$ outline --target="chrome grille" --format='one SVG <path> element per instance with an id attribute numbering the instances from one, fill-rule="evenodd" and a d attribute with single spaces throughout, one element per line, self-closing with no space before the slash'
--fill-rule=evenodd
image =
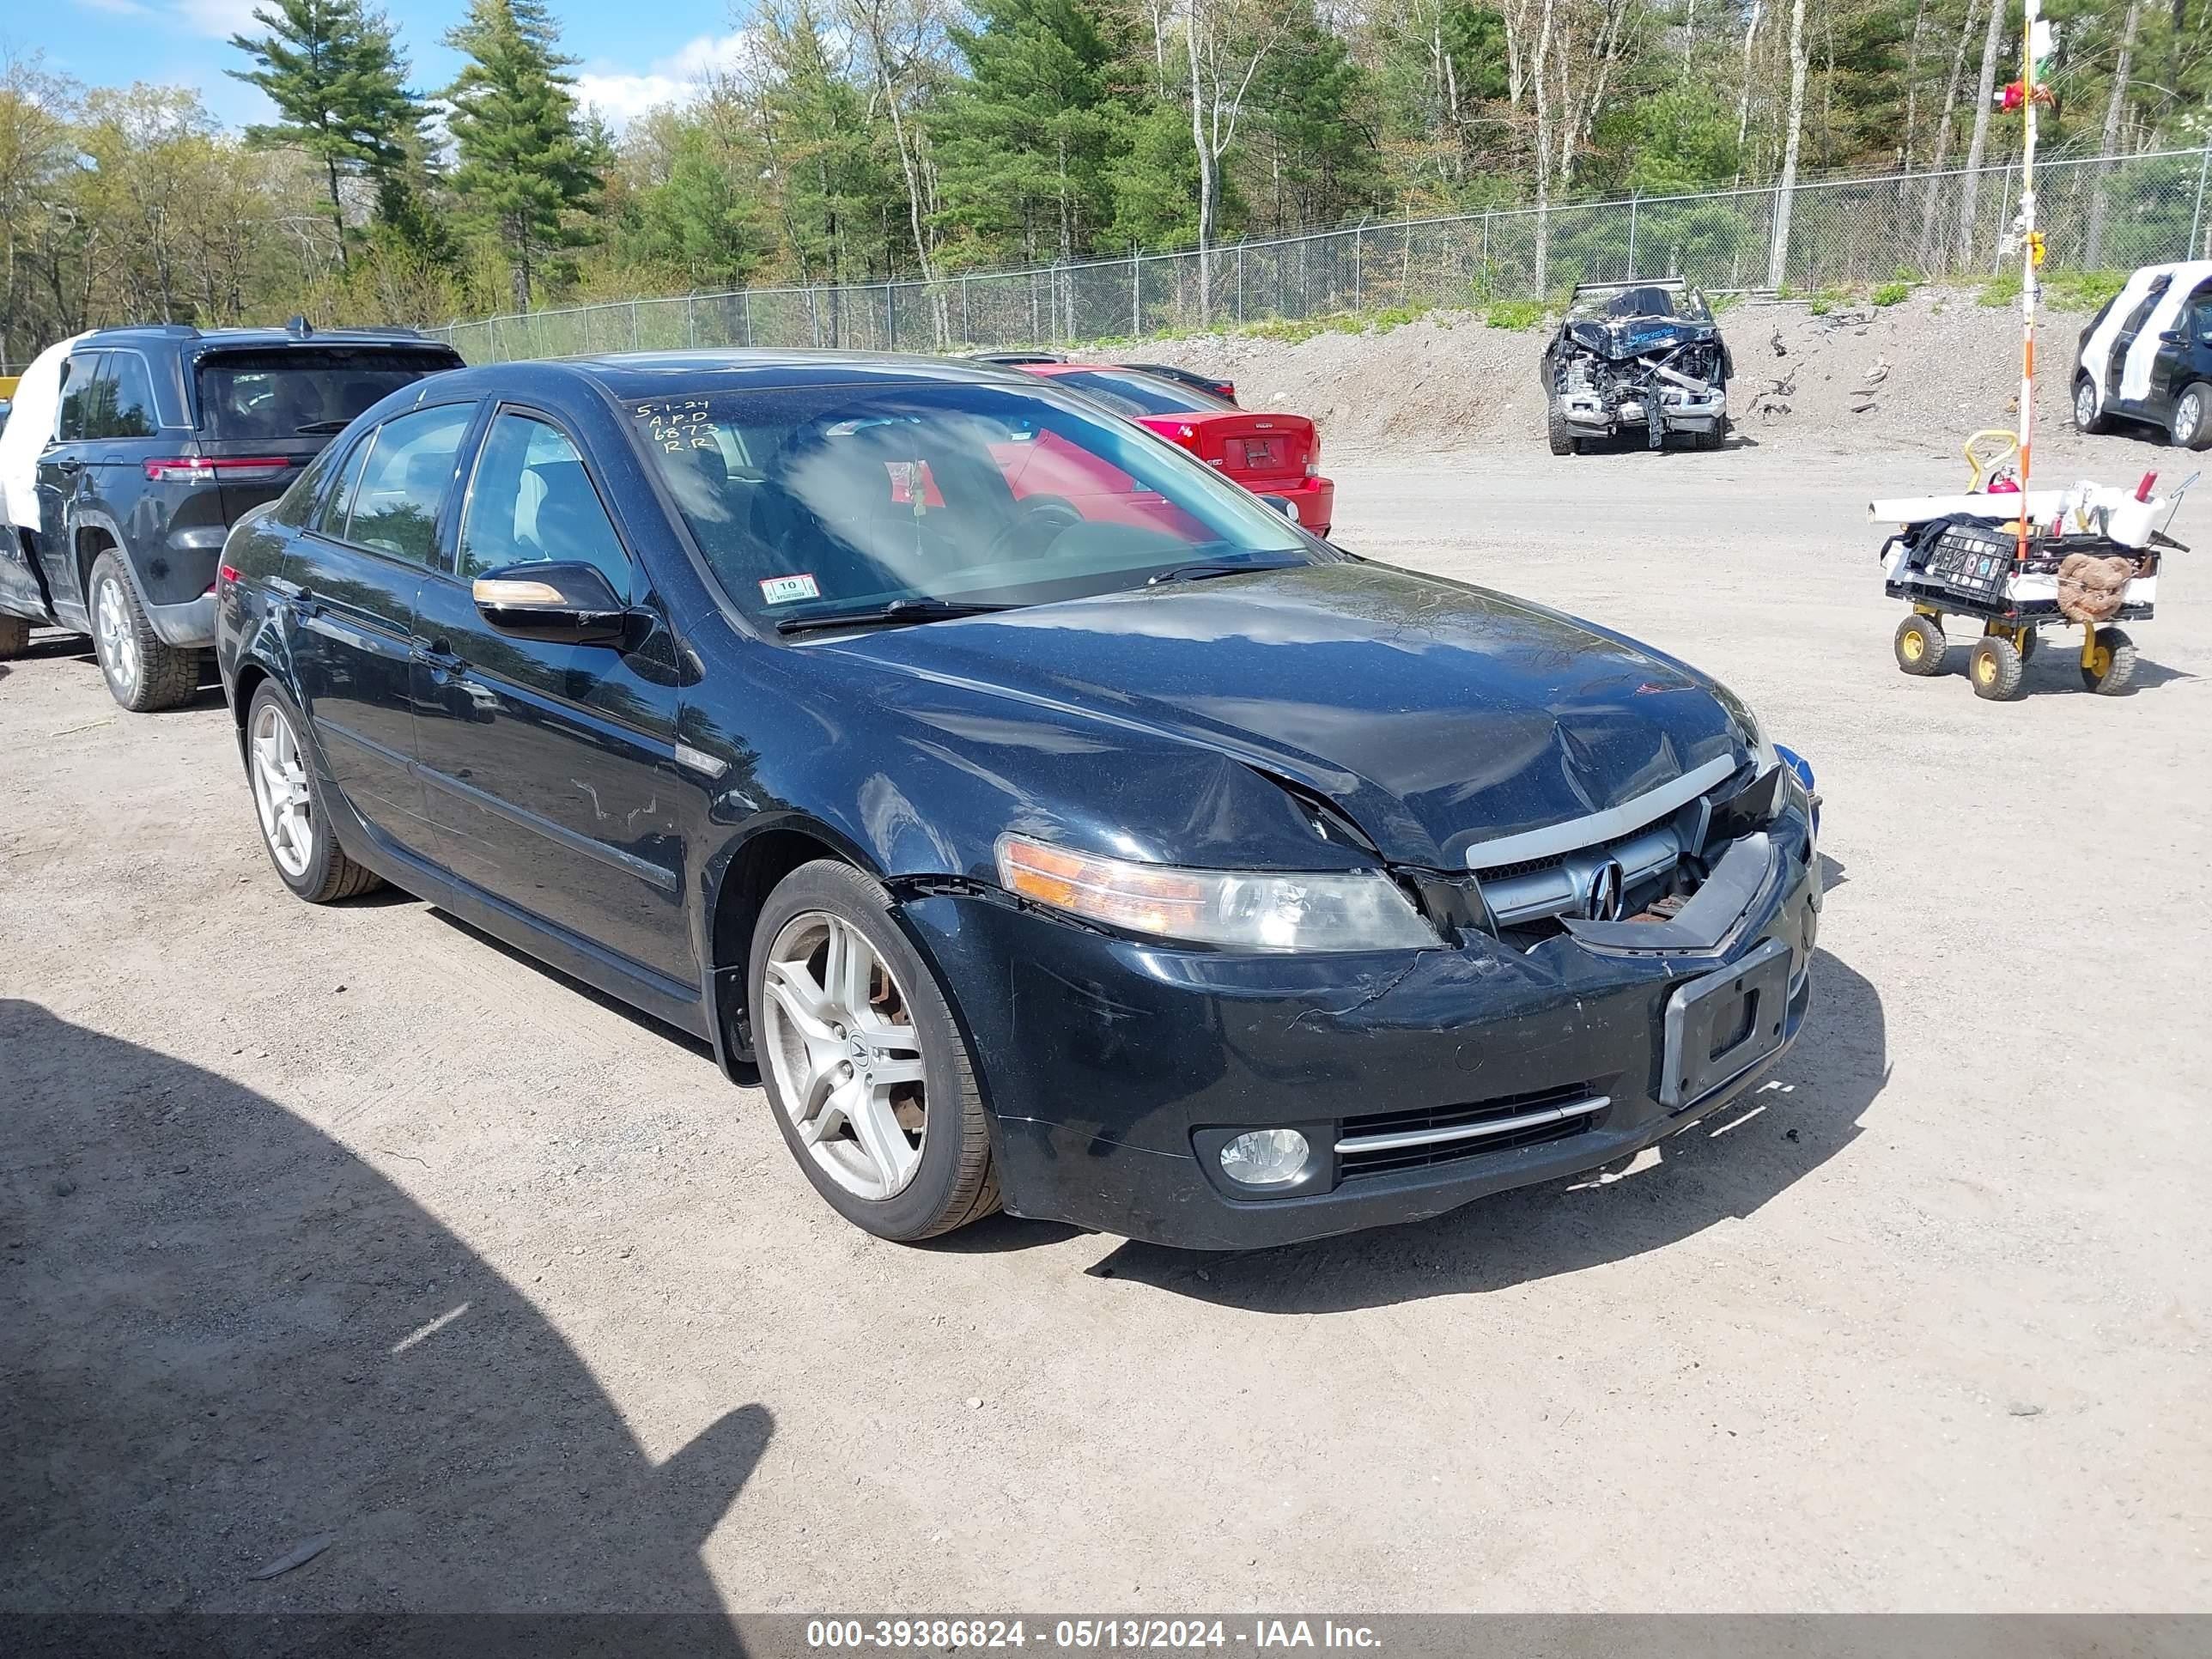
<path id="1" fill-rule="evenodd" d="M 1340 1179 L 1416 1168 L 1571 1137 L 1589 1128 L 1612 1103 L 1595 1085 L 1578 1084 L 1473 1103 L 1367 1115 L 1344 1120 L 1335 1145 Z"/>

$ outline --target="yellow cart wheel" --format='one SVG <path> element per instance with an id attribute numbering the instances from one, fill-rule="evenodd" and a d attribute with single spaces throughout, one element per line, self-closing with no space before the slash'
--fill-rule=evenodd
<path id="1" fill-rule="evenodd" d="M 2131 681 L 2136 667 L 2136 652 L 2130 635 L 2117 627 L 2099 628 L 2085 645 L 2081 666 L 2082 683 L 2093 693 L 2111 696 L 2123 692 Z"/>
<path id="2" fill-rule="evenodd" d="M 2008 638 L 1990 635 L 1975 641 L 1969 658 L 1968 672 L 1977 696 L 1992 701 L 2009 700 L 2018 695 L 2023 673 L 2020 652 Z"/>
<path id="3" fill-rule="evenodd" d="M 1899 625 L 1893 638 L 1893 651 L 1898 665 L 1904 673 L 1918 677 L 1933 677 L 1945 672 L 1948 645 L 1940 619 L 1917 613 L 1907 617 Z"/>

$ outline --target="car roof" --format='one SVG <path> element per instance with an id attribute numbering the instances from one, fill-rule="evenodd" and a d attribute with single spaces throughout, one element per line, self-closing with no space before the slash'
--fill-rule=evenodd
<path id="1" fill-rule="evenodd" d="M 186 350 L 307 348 L 358 345 L 382 349 L 453 350 L 447 343 L 425 337 L 410 329 L 337 329 L 295 331 L 288 328 L 233 328 L 201 330 L 188 325 L 140 325 L 94 330 L 76 342 L 73 350 L 120 345 L 173 344 Z"/>
<path id="2" fill-rule="evenodd" d="M 909 384 L 918 381 L 1009 386 L 1027 384 L 1024 371 L 968 362 L 896 353 L 756 349 L 732 349 L 626 353 L 579 358 L 525 360 L 468 368 L 441 378 L 441 385 L 454 391 L 552 389 L 588 383 L 623 401 L 672 392 L 847 385 Z"/>

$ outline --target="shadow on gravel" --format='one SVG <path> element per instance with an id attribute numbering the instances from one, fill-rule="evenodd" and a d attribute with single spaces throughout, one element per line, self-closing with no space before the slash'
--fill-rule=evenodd
<path id="1" fill-rule="evenodd" d="M 1263 1313 L 1310 1314 L 1495 1291 L 1666 1248 L 1725 1220 L 1747 1216 L 1848 1146 L 1859 1133 L 1859 1120 L 1888 1081 L 1884 1012 L 1875 986 L 1826 951 L 1816 951 L 1814 966 L 1814 1008 L 1798 1042 L 1769 1078 L 1789 1092 L 1764 1084 L 1682 1134 L 1658 1145 L 1658 1162 L 1601 1185 L 1589 1176 L 1498 1194 L 1431 1220 L 1295 1246 L 1234 1255 L 1207 1255 L 1127 1242 L 1091 1270 L 1214 1303 Z"/>
<path id="2" fill-rule="evenodd" d="M 758 1404 L 730 1412 L 656 1465 L 589 1371 L 540 1312 L 393 1183 L 272 1102 L 199 1068 L 64 1022 L 27 1001 L 0 1000 L 0 1051 L 8 1056 L 5 1168 L 0 1173 L 0 1612 L 387 1613 L 498 1609 L 683 1613 L 687 1651 L 738 1652 L 699 1549 L 757 1466 L 774 1425 Z"/>

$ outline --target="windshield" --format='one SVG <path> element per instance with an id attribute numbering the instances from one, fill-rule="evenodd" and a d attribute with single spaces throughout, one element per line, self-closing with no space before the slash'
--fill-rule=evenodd
<path id="1" fill-rule="evenodd" d="M 441 353 L 405 349 L 282 348 L 270 350 L 224 353 L 203 358 L 197 366 L 202 431 L 212 438 L 267 440 L 335 434 L 384 397 L 431 374 L 458 365 Z"/>
<path id="2" fill-rule="evenodd" d="M 1645 284 L 1605 291 L 1577 298 L 1570 313 L 1577 319 L 1613 319 L 1649 317 L 1703 322 L 1711 320 L 1711 310 L 1702 295 L 1686 289 Z"/>
<path id="3" fill-rule="evenodd" d="M 1145 430 L 1051 392 L 990 385 L 927 382 L 773 388 L 633 399 L 632 420 L 721 587 L 743 611 L 773 626 L 800 617 L 940 605 L 1028 605 L 1139 586 L 1161 573 L 1196 564 L 1260 568 L 1335 557 L 1253 496 Z"/>
<path id="4" fill-rule="evenodd" d="M 1143 372 L 1126 369 L 1098 369 L 1071 372 L 1049 377 L 1054 384 L 1079 390 L 1127 416 L 1221 412 L 1237 406 L 1197 390 Z"/>

